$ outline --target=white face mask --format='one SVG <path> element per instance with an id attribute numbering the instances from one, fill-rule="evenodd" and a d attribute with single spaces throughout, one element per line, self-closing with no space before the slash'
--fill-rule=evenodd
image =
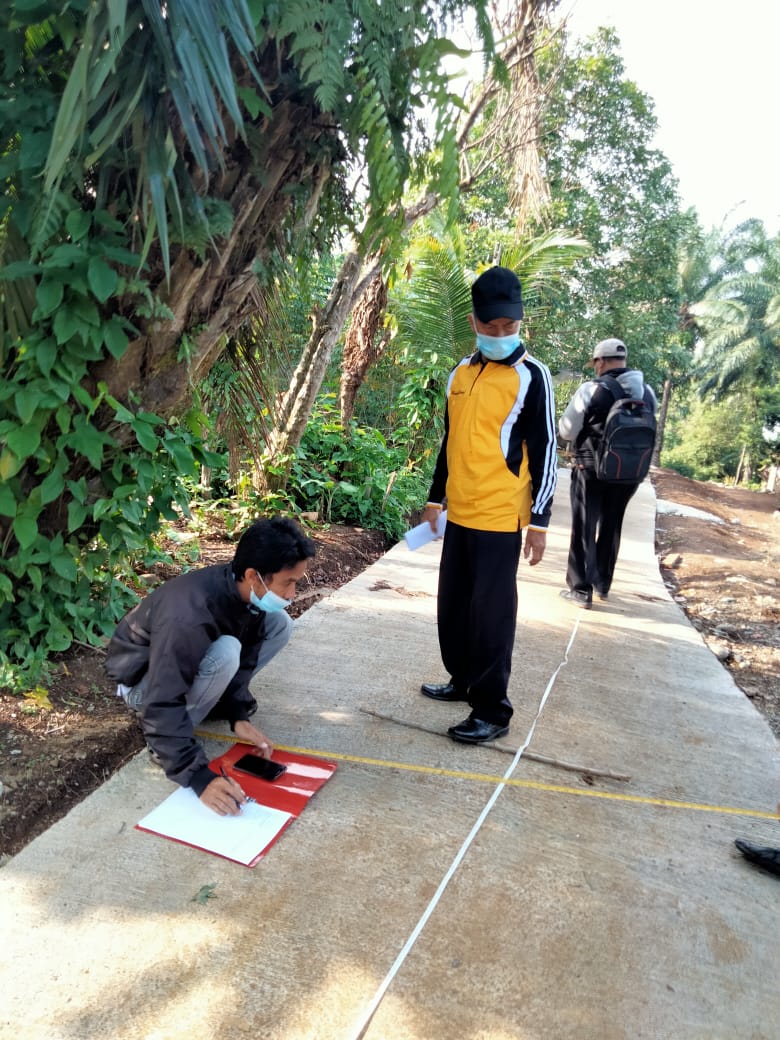
<path id="1" fill-rule="evenodd" d="M 258 597 L 250 585 L 250 603 L 259 610 L 269 613 L 279 612 L 285 610 L 293 601 L 284 599 L 268 588 L 258 573 L 258 579 L 266 591 L 262 597 Z"/>
<path id="2" fill-rule="evenodd" d="M 502 361 L 509 357 L 520 345 L 519 331 L 511 335 L 496 337 L 477 332 L 476 337 L 477 347 L 484 357 L 492 361 Z"/>

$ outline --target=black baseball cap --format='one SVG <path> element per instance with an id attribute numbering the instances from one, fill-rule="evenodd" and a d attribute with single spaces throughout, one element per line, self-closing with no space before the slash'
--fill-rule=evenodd
<path id="1" fill-rule="evenodd" d="M 518 320 L 524 316 L 520 282 L 514 272 L 501 266 L 494 266 L 481 274 L 472 285 L 471 290 L 474 313 L 479 320 L 486 323 L 497 318 L 506 318 Z"/>

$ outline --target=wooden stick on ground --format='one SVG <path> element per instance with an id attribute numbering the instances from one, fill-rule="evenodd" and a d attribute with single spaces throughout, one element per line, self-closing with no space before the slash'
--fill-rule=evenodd
<path id="1" fill-rule="evenodd" d="M 626 782 L 632 780 L 629 775 L 621 774 L 606 770 L 602 770 L 563 761 L 538 754 L 526 750 L 523 754 L 524 758 L 568 771 L 584 774 L 593 777 L 601 777 Z M 375 718 L 436 735 L 446 735 L 443 731 L 381 713 L 361 707 L 359 711 Z M 499 744 L 494 741 L 490 741 L 480 745 L 492 748 L 501 752 L 513 755 L 517 753 L 517 748 L 512 748 Z"/>

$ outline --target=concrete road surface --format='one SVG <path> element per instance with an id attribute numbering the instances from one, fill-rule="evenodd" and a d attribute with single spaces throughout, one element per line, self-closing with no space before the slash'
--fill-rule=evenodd
<path id="1" fill-rule="evenodd" d="M 733 847 L 734 837 L 779 846 L 777 744 L 768 727 L 666 593 L 654 554 L 654 493 L 646 481 L 629 508 L 616 582 L 608 602 L 586 612 L 561 600 L 569 526 L 567 476 L 562 473 L 545 561 L 533 570 L 521 563 L 519 623 L 511 691 L 516 711 L 509 734 L 498 748 L 458 746 L 443 733 L 467 714 L 465 705 L 434 703 L 418 694 L 421 680 L 443 680 L 436 637 L 435 600 L 440 542 L 412 553 L 402 544 L 299 620 L 291 647 L 256 679 L 259 724 L 278 744 L 337 761 L 338 770 L 260 863 L 251 869 L 135 829 L 135 824 L 174 789 L 143 753 L 0 870 L 0 1038 L 31 1040 L 359 1040 L 616 1040 L 780 1037 L 780 880 L 747 863 Z M 206 743 L 216 755 L 233 743 L 227 730 L 216 723 Z"/>

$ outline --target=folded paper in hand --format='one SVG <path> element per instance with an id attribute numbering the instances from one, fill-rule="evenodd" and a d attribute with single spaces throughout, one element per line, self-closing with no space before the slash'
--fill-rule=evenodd
<path id="1" fill-rule="evenodd" d="M 410 550 L 415 550 L 435 539 L 439 539 L 443 536 L 447 520 L 447 511 L 443 510 L 438 517 L 436 534 L 434 533 L 429 522 L 425 521 L 413 528 L 405 534 L 405 538 L 407 545 Z"/>

